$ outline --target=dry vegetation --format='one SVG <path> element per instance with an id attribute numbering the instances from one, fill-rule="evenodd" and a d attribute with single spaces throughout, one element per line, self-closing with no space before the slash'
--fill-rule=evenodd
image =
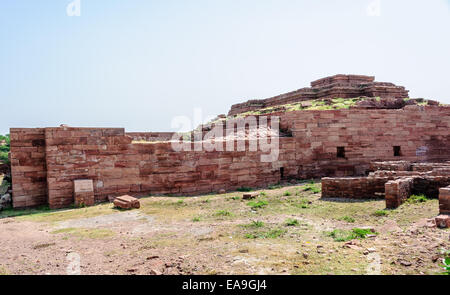
<path id="1" fill-rule="evenodd" d="M 438 214 L 437 200 L 405 204 L 396 210 L 385 210 L 384 200 L 351 201 L 320 198 L 320 184 L 308 182 L 286 187 L 276 187 L 262 191 L 257 199 L 249 201 L 242 200 L 242 193 L 234 193 L 187 198 L 173 197 L 149 197 L 141 200 L 142 206 L 140 210 L 120 211 L 113 209 L 111 204 L 104 204 L 89 208 L 54 211 L 39 209 L 20 211 L 5 211 L 0 214 L 0 226 L 7 234 L 0 241 L 0 247 L 13 254 L 0 257 L 0 274 L 65 274 L 68 253 L 78 253 L 81 258 L 81 272 L 87 274 L 149 274 L 155 271 L 168 274 L 365 274 L 373 258 L 379 257 L 382 274 L 438 274 L 442 272 L 442 251 L 450 249 L 449 242 L 450 231 L 427 227 L 425 220 Z"/>

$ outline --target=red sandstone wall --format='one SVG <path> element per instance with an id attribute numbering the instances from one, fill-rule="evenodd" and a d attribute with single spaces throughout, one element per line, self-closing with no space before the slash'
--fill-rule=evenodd
<path id="1" fill-rule="evenodd" d="M 441 161 L 450 159 L 450 107 L 430 107 L 408 106 L 403 109 L 395 110 L 362 110 L 306 111 L 290 112 L 281 117 L 280 126 L 288 126 L 292 131 L 295 141 L 296 159 L 298 163 L 298 174 L 300 178 L 307 178 L 336 175 L 343 176 L 361 175 L 370 170 L 370 162 L 375 161 L 403 160 L 416 161 Z M 337 147 L 345 147 L 345 159 L 337 158 Z M 401 157 L 394 157 L 393 146 L 401 146 Z"/>
<path id="2" fill-rule="evenodd" d="M 14 208 L 31 207 L 47 204 L 47 198 L 46 172 L 45 151 L 45 132 L 43 128 L 28 129 L 22 128 L 11 128 L 10 132 L 11 144 L 11 167 L 13 195 L 13 204 Z"/>
<path id="3" fill-rule="evenodd" d="M 230 190 L 245 186 L 252 187 L 263 186 L 280 181 L 280 174 L 279 165 L 288 164 L 293 159 L 294 147 L 292 138 L 281 139 L 281 149 L 287 151 L 280 158 L 280 162 L 275 165 L 271 163 L 262 163 L 260 160 L 261 152 L 174 152 L 170 143 L 136 144 L 131 144 L 131 137 L 125 136 L 124 129 L 51 128 L 47 128 L 45 132 L 47 146 L 48 188 L 50 208 L 63 208 L 73 203 L 73 180 L 80 179 L 93 179 L 95 197 L 97 202 L 105 201 L 108 196 L 127 194 L 143 195 L 150 194 L 179 194 L 186 195 L 215 192 L 221 189 Z M 290 170 L 285 171 L 287 176 Z"/>
<path id="4" fill-rule="evenodd" d="M 398 110 L 363 110 L 303 111 L 281 114 L 280 128 L 292 129 L 293 138 L 281 138 L 280 159 L 273 163 L 261 163 L 261 152 L 174 152 L 170 143 L 132 144 L 132 138 L 124 133 L 124 129 L 79 128 L 11 129 L 14 202 L 22 206 L 31 206 L 45 202 L 45 177 L 47 180 L 49 205 L 53 208 L 65 207 L 73 203 L 73 179 L 93 179 L 96 202 L 105 201 L 109 195 L 130 194 L 142 195 L 149 194 L 177 194 L 186 195 L 215 192 L 221 189 L 231 190 L 242 186 L 259 187 L 278 182 L 281 177 L 281 167 L 285 178 L 308 178 L 326 176 L 348 176 L 362 174 L 370 169 L 370 161 L 403 160 L 450 160 L 450 140 L 448 132 L 450 125 L 450 108 L 440 107 L 419 107 L 413 106 Z M 346 147 L 346 159 L 338 159 L 335 152 L 338 146 Z M 402 157 L 393 157 L 393 145 L 401 146 Z"/>

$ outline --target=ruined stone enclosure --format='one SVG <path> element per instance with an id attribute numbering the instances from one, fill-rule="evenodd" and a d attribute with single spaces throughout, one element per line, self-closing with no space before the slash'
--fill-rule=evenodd
<path id="1" fill-rule="evenodd" d="M 265 100 L 249 102 L 233 106 L 227 116 L 222 115 L 208 127 L 201 129 L 203 135 L 217 124 L 232 123 L 234 131 L 239 129 L 238 121 L 253 116 L 261 126 L 266 117 L 279 117 L 279 130 L 267 128 L 270 138 L 279 140 L 278 156 L 271 161 L 260 161 L 265 151 L 250 151 L 249 147 L 254 139 L 250 130 L 241 134 L 247 139 L 246 150 L 221 151 L 196 150 L 194 138 L 191 133 L 190 150 L 177 151 L 173 150 L 172 133 L 127 133 L 122 128 L 77 128 L 64 126 L 56 128 L 11 128 L 11 164 L 14 207 L 30 207 L 48 204 L 52 208 L 70 207 L 74 202 L 74 181 L 79 180 L 92 180 L 93 199 L 95 203 L 107 201 L 109 197 L 127 194 L 136 196 L 155 195 L 192 195 L 235 190 L 242 187 L 262 187 L 293 179 L 303 179 L 327 177 L 359 177 L 354 184 L 347 178 L 339 186 L 339 181 L 329 180 L 330 186 L 324 185 L 325 196 L 331 196 L 333 191 L 342 191 L 335 196 L 350 197 L 352 188 L 365 189 L 368 193 L 358 197 L 373 196 L 370 185 L 360 183 L 370 180 L 369 172 L 374 171 L 372 162 L 395 161 L 408 161 L 408 171 L 418 169 L 419 165 L 413 163 L 443 163 L 450 160 L 450 107 L 441 105 L 437 102 L 420 99 L 409 99 L 405 88 L 389 83 L 375 82 L 373 77 L 348 75 L 339 75 L 312 82 L 310 87 Z M 385 193 L 385 181 L 374 185 L 379 196 Z M 221 139 L 223 144 L 236 144 L 236 138 L 228 138 L 224 132 Z M 429 171 L 441 176 L 438 168 Z M 413 182 L 420 186 L 420 175 Z"/>

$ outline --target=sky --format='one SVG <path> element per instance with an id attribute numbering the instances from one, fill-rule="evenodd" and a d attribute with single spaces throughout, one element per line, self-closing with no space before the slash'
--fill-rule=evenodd
<path id="1" fill-rule="evenodd" d="M 363 74 L 376 76 L 377 81 L 392 82 L 410 89 L 410 96 L 428 98 L 450 104 L 450 0 L 339 0 L 159 0 L 0 0 L 0 97 L 1 101 L 0 134 L 8 133 L 10 127 L 50 127 L 62 124 L 80 127 L 124 127 L 128 131 L 177 131 L 171 124 L 174 117 L 181 116 L 193 117 L 196 109 L 201 111 L 203 117 L 227 113 L 231 105 L 251 99 L 261 99 L 309 86 L 311 81 L 334 74 Z"/>

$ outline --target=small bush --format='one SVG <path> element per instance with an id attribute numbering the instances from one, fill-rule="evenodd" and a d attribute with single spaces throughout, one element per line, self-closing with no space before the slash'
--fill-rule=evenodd
<path id="1" fill-rule="evenodd" d="M 411 195 L 410 198 L 408 198 L 407 202 L 410 203 L 414 204 L 417 203 L 422 203 L 428 201 L 428 199 L 425 195 L 421 194 L 422 195 Z"/>
<path id="2" fill-rule="evenodd" d="M 288 219 L 285 221 L 285 225 L 288 226 L 295 226 L 299 225 L 299 221 L 295 219 Z"/>
<path id="3" fill-rule="evenodd" d="M 201 221 L 200 217 L 195 217 L 191 220 L 194 222 L 200 222 Z"/>
<path id="4" fill-rule="evenodd" d="M 284 193 L 284 196 L 290 196 L 293 194 L 291 192 L 287 191 Z"/>
<path id="5" fill-rule="evenodd" d="M 349 223 L 354 223 L 355 221 L 355 219 L 351 217 L 347 216 L 345 216 L 340 219 L 341 220 L 345 221 Z"/>
<path id="6" fill-rule="evenodd" d="M 374 215 L 378 217 L 380 217 L 388 215 L 388 212 L 385 210 L 378 210 L 374 212 Z"/>
<path id="7" fill-rule="evenodd" d="M 236 196 L 231 197 L 232 200 L 240 200 L 240 197 Z"/>
<path id="8" fill-rule="evenodd" d="M 321 191 L 321 189 L 314 184 L 310 184 L 312 183 L 305 185 L 305 188 L 304 186 L 303 191 L 310 191 L 314 193 L 314 194 L 322 192 Z"/>
<path id="9" fill-rule="evenodd" d="M 265 197 L 267 196 L 267 193 L 266 192 L 262 192 L 261 191 L 260 196 Z"/>
<path id="10" fill-rule="evenodd" d="M 268 202 L 266 201 L 251 201 L 246 204 L 248 205 L 253 209 L 259 209 L 264 207 L 268 205 Z"/>
<path id="11" fill-rule="evenodd" d="M 369 229 L 353 228 L 352 231 L 358 238 L 362 238 L 363 239 L 367 237 L 367 235 L 375 234 Z"/>

